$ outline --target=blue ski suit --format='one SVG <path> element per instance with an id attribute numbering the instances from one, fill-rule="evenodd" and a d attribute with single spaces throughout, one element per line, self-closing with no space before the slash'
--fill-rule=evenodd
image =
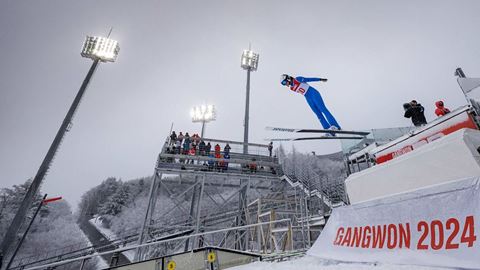
<path id="1" fill-rule="evenodd" d="M 316 115 L 324 129 L 328 129 L 334 126 L 339 129 L 341 128 L 337 121 L 327 108 L 319 92 L 314 88 L 309 85 L 308 82 L 313 82 L 322 80 L 319 78 L 307 78 L 298 76 L 300 77 L 296 77 L 291 86 L 290 89 L 305 96 L 306 100 L 310 107 Z"/>

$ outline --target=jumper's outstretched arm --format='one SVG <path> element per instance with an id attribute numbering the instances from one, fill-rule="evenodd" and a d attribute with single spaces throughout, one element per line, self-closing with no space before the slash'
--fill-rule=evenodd
<path id="1" fill-rule="evenodd" d="M 296 77 L 296 81 L 297 80 L 302 83 L 312 82 L 321 81 L 327 81 L 327 79 L 321 78 L 314 78 L 316 77 L 309 78 L 298 76 L 300 77 Z"/>

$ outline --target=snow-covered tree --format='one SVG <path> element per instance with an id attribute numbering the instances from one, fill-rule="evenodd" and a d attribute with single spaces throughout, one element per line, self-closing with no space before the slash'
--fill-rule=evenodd
<path id="1" fill-rule="evenodd" d="M 26 194 L 31 183 L 31 180 L 28 180 L 24 183 L 19 185 L 15 185 L 10 188 L 4 188 L 0 190 L 0 239 L 2 239 L 22 202 Z M 37 194 L 34 202 L 31 207 L 30 212 L 33 212 L 38 205 L 42 198 L 41 194 Z M 42 214 L 49 210 L 43 209 Z"/>
<path id="2" fill-rule="evenodd" d="M 104 215 L 116 215 L 121 212 L 123 207 L 129 203 L 130 203 L 131 199 L 131 195 L 130 188 L 128 184 L 123 184 L 119 186 L 114 194 L 108 198 L 108 200 L 103 204 L 102 205 L 99 210 L 99 214 Z"/>

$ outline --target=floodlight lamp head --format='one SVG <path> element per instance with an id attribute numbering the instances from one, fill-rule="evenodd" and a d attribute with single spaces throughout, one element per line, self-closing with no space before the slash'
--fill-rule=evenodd
<path id="1" fill-rule="evenodd" d="M 215 109 L 213 105 L 203 105 L 199 106 L 196 106 L 191 109 L 190 114 L 192 118 L 192 122 L 209 122 L 215 120 L 216 120 L 216 114 Z"/>
<path id="2" fill-rule="evenodd" d="M 98 60 L 102 62 L 114 62 L 118 55 L 119 50 L 120 50 L 118 42 L 109 38 L 93 36 L 87 36 L 82 49 L 81 54 L 82 57 L 90 58 L 93 60 Z"/>
<path id="3" fill-rule="evenodd" d="M 259 58 L 259 54 L 254 52 L 250 50 L 244 50 L 242 54 L 241 61 L 241 67 L 246 70 L 255 71 L 257 70 Z"/>

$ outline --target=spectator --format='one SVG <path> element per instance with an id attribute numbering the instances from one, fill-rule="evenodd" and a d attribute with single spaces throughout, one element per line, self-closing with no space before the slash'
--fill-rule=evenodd
<path id="1" fill-rule="evenodd" d="M 450 113 L 450 110 L 448 108 L 444 107 L 444 105 L 443 101 L 438 101 L 435 103 L 436 107 L 435 114 L 438 116 L 443 116 L 448 113 Z"/>
<path id="2" fill-rule="evenodd" d="M 177 140 L 181 142 L 179 143 L 182 144 L 184 139 L 184 135 L 182 133 L 181 131 L 177 137 Z"/>
<path id="3" fill-rule="evenodd" d="M 198 134 L 194 134 L 193 136 L 194 140 L 196 143 L 197 144 L 201 143 L 200 142 L 200 136 Z"/>
<path id="4" fill-rule="evenodd" d="M 197 149 L 197 143 L 193 140 L 191 144 L 191 148 Z"/>
<path id="5" fill-rule="evenodd" d="M 407 118 L 411 118 L 413 124 L 417 127 L 427 124 L 427 122 L 424 113 L 424 108 L 421 104 L 417 103 L 414 99 L 410 103 L 406 103 L 403 105 L 405 112 L 404 117 Z"/>
<path id="6" fill-rule="evenodd" d="M 195 156 L 196 154 L 196 148 L 195 144 L 192 144 L 192 146 L 190 150 L 189 151 L 189 155 L 191 156 Z M 191 159 L 191 162 L 189 163 L 194 164 L 194 159 Z"/>
<path id="7" fill-rule="evenodd" d="M 175 144 L 176 154 L 180 154 L 181 152 L 181 141 L 177 140 Z"/>
<path id="8" fill-rule="evenodd" d="M 221 149 L 219 144 L 216 144 L 215 147 L 215 158 L 221 158 Z M 215 161 L 215 166 L 219 171 L 219 162 L 217 161 Z"/>
<path id="9" fill-rule="evenodd" d="M 174 130 L 170 136 L 170 142 L 171 146 L 173 143 L 174 145 L 177 139 L 177 136 Z"/>
<path id="10" fill-rule="evenodd" d="M 270 157 L 272 157 L 273 143 L 274 142 L 270 142 L 268 146 L 269 156 Z"/>
<path id="11" fill-rule="evenodd" d="M 185 135 L 184 140 L 184 145 L 186 141 L 187 142 L 189 146 L 190 149 L 191 142 L 191 138 L 188 134 L 188 131 Z"/>
<path id="12" fill-rule="evenodd" d="M 226 160 L 224 163 L 224 170 L 228 170 L 228 166 L 229 164 Z M 226 159 L 230 159 L 230 155 L 228 154 L 224 154 L 224 157 L 222 158 Z"/>
<path id="13" fill-rule="evenodd" d="M 206 146 L 204 141 L 202 139 L 199 144 L 199 153 L 201 156 L 205 156 L 205 150 Z"/>
<path id="14" fill-rule="evenodd" d="M 225 147 L 224 148 L 224 154 L 225 154 L 229 155 L 231 148 L 228 143 L 227 143 Z"/>
<path id="15" fill-rule="evenodd" d="M 254 159 L 256 158 L 252 159 L 252 163 L 249 164 L 250 172 L 252 173 L 256 173 L 257 169 L 256 159 Z"/>
<path id="16" fill-rule="evenodd" d="M 190 147 L 190 139 L 189 137 L 185 137 L 183 145 L 183 154 L 185 154 L 185 155 L 189 153 Z"/>
<path id="17" fill-rule="evenodd" d="M 211 146 L 210 142 L 208 142 L 205 148 L 206 154 L 208 157 L 210 154 L 211 150 Z"/>
<path id="18" fill-rule="evenodd" d="M 219 144 L 216 144 L 214 149 L 215 153 L 216 156 L 218 154 L 219 155 L 221 151 L 221 148 Z"/>
<path id="19" fill-rule="evenodd" d="M 209 171 L 213 170 L 214 166 L 214 162 L 215 164 L 214 160 L 208 160 L 208 170 L 211 170 Z M 209 154 L 209 156 L 207 157 L 214 158 L 213 154 Z"/>

